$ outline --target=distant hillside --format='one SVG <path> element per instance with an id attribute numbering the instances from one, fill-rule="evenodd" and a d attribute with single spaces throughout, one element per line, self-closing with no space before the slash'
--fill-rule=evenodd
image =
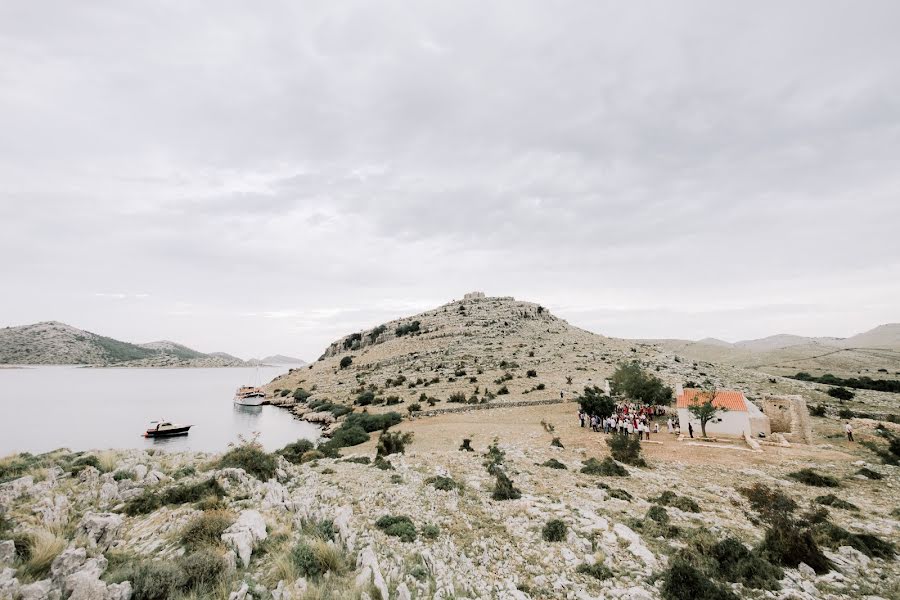
<path id="1" fill-rule="evenodd" d="M 277 354 L 260 359 L 262 363 L 266 364 L 285 365 L 295 365 L 302 366 L 307 364 L 306 362 L 300 359 L 288 356 Z"/>
<path id="2" fill-rule="evenodd" d="M 30 325 L 0 328 L 0 364 L 19 364 L 32 365 L 43 364 L 148 367 L 223 367 L 246 366 L 245 361 L 227 355 L 205 354 L 171 341 L 161 341 L 142 344 L 134 344 L 95 334 L 60 322 L 50 321 Z"/>
<path id="3" fill-rule="evenodd" d="M 684 340 L 648 340 L 659 347 L 675 353 L 689 360 L 756 369 L 773 374 L 788 375 L 803 371 L 816 375 L 828 373 L 845 376 L 887 373 L 890 378 L 900 371 L 900 324 L 884 324 L 848 338 L 826 337 L 808 337 L 785 334 L 779 334 L 760 339 L 742 341 L 732 344 L 711 338 L 696 341 Z"/>

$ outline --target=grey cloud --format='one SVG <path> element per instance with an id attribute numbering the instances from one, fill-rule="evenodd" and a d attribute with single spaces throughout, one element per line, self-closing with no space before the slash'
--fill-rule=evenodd
<path id="1" fill-rule="evenodd" d="M 538 3 L 273 2 L 251 7 L 239 2 L 97 4 L 11 1 L 0 5 L 0 248 L 7 259 L 1 271 L 21 292 L 0 298 L 0 313 L 9 324 L 53 318 L 130 338 L 166 337 L 239 354 L 300 353 L 312 358 L 334 336 L 403 313 L 378 307 L 388 297 L 425 307 L 478 287 L 557 305 L 649 307 L 584 319 L 593 328 L 622 335 L 762 336 L 795 323 L 827 336 L 834 327 L 898 319 L 886 306 L 900 304 L 900 240 L 894 230 L 900 219 L 900 68 L 896 2 L 761 2 L 742 7 L 714 2 L 620 4 L 603 2 Z M 824 297 L 836 306 L 800 316 L 771 308 L 780 304 L 821 306 Z M 150 293 L 142 302 L 111 303 L 97 293 Z M 739 294 L 747 313 L 716 316 Z M 257 296 L 234 293 L 250 281 L 259 286 Z"/>

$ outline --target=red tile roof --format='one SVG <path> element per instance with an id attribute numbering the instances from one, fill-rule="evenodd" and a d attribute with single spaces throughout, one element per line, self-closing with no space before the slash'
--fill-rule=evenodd
<path id="1" fill-rule="evenodd" d="M 712 404 L 717 408 L 722 408 L 733 411 L 747 411 L 746 401 L 742 392 L 730 390 L 717 390 Z M 709 393 L 704 390 L 688 388 L 677 399 L 677 408 L 687 408 L 691 405 L 699 404 L 708 400 Z"/>

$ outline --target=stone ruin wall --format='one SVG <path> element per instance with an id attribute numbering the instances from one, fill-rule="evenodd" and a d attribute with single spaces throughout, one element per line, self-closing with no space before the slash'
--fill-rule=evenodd
<path id="1" fill-rule="evenodd" d="M 772 433 L 784 433 L 791 437 L 795 442 L 806 443 L 812 443 L 812 434 L 808 411 L 805 399 L 799 395 L 766 395 L 763 400 L 763 412 L 769 419 Z"/>

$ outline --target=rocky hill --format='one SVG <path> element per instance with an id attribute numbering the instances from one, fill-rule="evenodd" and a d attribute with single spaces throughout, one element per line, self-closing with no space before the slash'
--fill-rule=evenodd
<path id="1" fill-rule="evenodd" d="M 95 334 L 60 322 L 51 321 L 28 325 L 0 329 L 0 364 L 38 365 L 42 364 L 132 367 L 225 367 L 246 366 L 244 361 L 227 355 L 205 354 L 171 341 L 161 341 L 142 344 L 134 344 Z"/>

